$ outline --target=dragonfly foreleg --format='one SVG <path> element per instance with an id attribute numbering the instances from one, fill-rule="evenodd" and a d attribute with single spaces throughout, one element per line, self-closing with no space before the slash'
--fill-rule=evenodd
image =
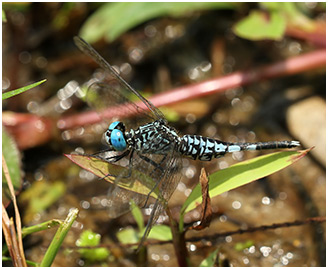
<path id="1" fill-rule="evenodd" d="M 114 163 L 129 155 L 130 154 L 129 160 L 128 173 L 127 175 L 120 175 L 122 179 L 123 178 L 128 178 L 131 176 L 132 172 L 132 161 L 133 151 L 127 150 L 122 153 L 123 154 L 108 157 L 104 157 L 98 156 L 97 157 L 109 163 Z M 119 175 L 114 175 L 109 173 L 104 176 L 98 179 L 100 179 L 100 180 L 104 179 L 108 177 L 116 177 Z M 91 154 L 90 156 L 92 156 Z"/>
<path id="2" fill-rule="evenodd" d="M 123 154 L 108 157 L 104 158 L 107 161 L 111 163 L 114 163 L 120 160 L 130 154 L 130 152 L 131 151 L 127 150 L 122 153 Z M 130 158 L 131 160 L 131 157 Z M 112 159 L 114 160 L 111 160 Z"/>

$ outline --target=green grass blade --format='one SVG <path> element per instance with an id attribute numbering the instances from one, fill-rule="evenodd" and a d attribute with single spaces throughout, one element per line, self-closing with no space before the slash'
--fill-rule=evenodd
<path id="1" fill-rule="evenodd" d="M 22 236 L 23 238 L 28 235 L 33 233 L 45 230 L 50 229 L 59 225 L 63 222 L 62 221 L 54 219 L 53 220 L 47 221 L 42 223 L 27 227 L 24 227 L 22 230 Z"/>
<path id="2" fill-rule="evenodd" d="M 45 82 L 47 80 L 45 79 L 40 81 L 24 87 L 18 89 L 3 93 L 2 96 L 2 100 L 4 100 L 12 97 L 22 93 L 39 85 Z"/>
<path id="3" fill-rule="evenodd" d="M 73 223 L 77 217 L 79 210 L 75 208 L 74 210 L 71 210 L 64 222 L 61 224 L 56 233 L 49 247 L 46 252 L 44 257 L 40 265 L 42 267 L 50 267 L 52 263 L 55 258 L 58 251 L 62 243 L 71 227 Z"/>

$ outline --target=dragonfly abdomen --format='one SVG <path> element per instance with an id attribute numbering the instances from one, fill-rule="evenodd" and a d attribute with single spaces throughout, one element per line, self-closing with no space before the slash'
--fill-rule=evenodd
<path id="1" fill-rule="evenodd" d="M 214 158 L 218 158 L 222 156 L 227 152 L 227 148 L 229 147 L 229 143 L 224 142 L 210 138 L 197 135 L 184 135 L 181 139 L 180 149 L 180 153 L 186 157 L 192 158 L 192 159 L 196 160 L 196 159 L 204 161 L 209 161 Z"/>
<path id="2" fill-rule="evenodd" d="M 301 145 L 298 141 L 279 141 L 269 142 L 247 143 L 229 143 L 214 139 L 197 135 L 184 135 L 181 139 L 180 149 L 180 153 L 186 157 L 203 161 L 210 161 L 214 158 L 219 158 L 230 152 L 246 151 L 251 150 L 277 149 L 282 148 L 291 148 L 296 147 Z"/>

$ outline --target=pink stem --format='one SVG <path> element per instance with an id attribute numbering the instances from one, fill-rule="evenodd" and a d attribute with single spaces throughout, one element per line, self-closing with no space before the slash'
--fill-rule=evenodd
<path id="1" fill-rule="evenodd" d="M 300 73 L 306 71 L 325 66 L 326 60 L 326 49 L 320 49 L 315 51 L 296 56 L 276 63 L 251 70 L 235 72 L 225 76 L 198 83 L 191 85 L 184 86 L 152 96 L 149 100 L 157 107 L 168 105 L 187 100 L 225 91 L 225 90 L 239 86 L 246 85 L 262 80 L 267 79 Z M 93 111 L 61 118 L 58 122 L 57 126 L 61 129 L 67 129 L 79 126 L 97 123 L 101 121 L 100 117 Z M 119 107 L 109 107 L 104 113 L 105 117 L 112 118 L 110 117 L 119 116 L 128 117 L 133 115 L 133 113 L 126 113 L 123 115 L 118 115 Z M 144 104 L 141 101 L 135 104 L 145 109 Z"/>

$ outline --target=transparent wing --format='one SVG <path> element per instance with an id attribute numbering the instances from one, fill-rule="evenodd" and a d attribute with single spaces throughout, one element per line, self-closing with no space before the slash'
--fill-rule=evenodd
<path id="1" fill-rule="evenodd" d="M 143 185 L 147 185 L 150 191 L 160 195 L 157 200 L 160 201 L 158 205 L 153 208 L 150 218 L 152 218 L 151 225 L 155 223 L 161 213 L 166 206 L 166 201 L 170 198 L 176 187 L 181 177 L 180 173 L 181 161 L 177 153 L 172 151 L 172 153 L 165 157 L 160 155 L 152 154 L 146 154 L 141 157 L 138 154 L 134 153 L 133 160 L 133 169 L 141 172 L 138 177 L 131 176 L 126 178 L 127 170 L 116 177 L 115 182 L 124 181 L 129 181 L 129 184 L 134 185 L 134 180 L 141 181 Z M 151 196 L 140 195 L 137 190 L 131 191 L 120 187 L 116 184 L 111 184 L 108 194 L 108 199 L 109 213 L 110 217 L 115 218 L 130 211 L 130 201 L 132 200 L 140 207 L 144 206 Z M 154 166 L 154 162 L 159 165 L 156 167 Z M 148 182 L 150 177 L 153 182 Z M 150 161 L 153 162 L 151 165 Z"/>
<path id="2" fill-rule="evenodd" d="M 108 213 L 110 218 L 116 218 L 130 211 L 131 210 L 130 205 L 131 201 L 132 201 L 141 208 L 146 202 L 147 196 L 142 195 L 119 187 L 117 185 L 111 184 L 111 186 L 108 191 L 107 201 L 108 209 Z"/>
<path id="3" fill-rule="evenodd" d="M 117 83 L 121 85 L 120 96 L 124 96 L 124 101 L 128 101 L 128 97 L 131 93 L 138 97 L 144 104 L 149 111 L 153 114 L 153 118 L 160 119 L 164 119 L 163 115 L 153 104 L 146 99 L 138 92 L 129 85 L 117 72 L 95 49 L 89 44 L 80 37 L 75 36 L 74 41 L 78 48 L 87 55 L 89 56 L 103 68 L 108 74 L 112 76 L 113 79 L 117 81 Z M 120 98 L 116 103 L 122 103 Z"/>
<path id="4" fill-rule="evenodd" d="M 99 115 L 107 124 L 106 129 L 108 126 L 108 124 L 115 121 L 124 119 L 125 126 L 129 129 L 134 129 L 143 124 L 148 123 L 155 120 L 154 114 L 149 111 L 142 108 L 129 101 L 128 97 L 125 97 L 132 94 L 125 89 L 121 85 L 116 79 L 114 79 L 106 82 L 107 83 L 97 82 L 94 83 L 88 88 L 86 96 L 86 100 L 89 106 L 95 110 Z M 131 116 L 128 118 L 126 117 Z"/>
<path id="5" fill-rule="evenodd" d="M 165 173 L 163 176 L 159 186 L 159 191 L 162 195 L 161 199 L 157 199 L 154 205 L 147 224 L 146 229 L 142 238 L 139 245 L 140 247 L 146 239 L 153 225 L 155 224 L 159 217 L 167 207 L 167 203 L 177 186 L 181 178 L 181 165 L 182 167 L 181 157 L 175 149 L 171 154 L 171 156 L 167 162 L 163 165 L 165 168 Z"/>

